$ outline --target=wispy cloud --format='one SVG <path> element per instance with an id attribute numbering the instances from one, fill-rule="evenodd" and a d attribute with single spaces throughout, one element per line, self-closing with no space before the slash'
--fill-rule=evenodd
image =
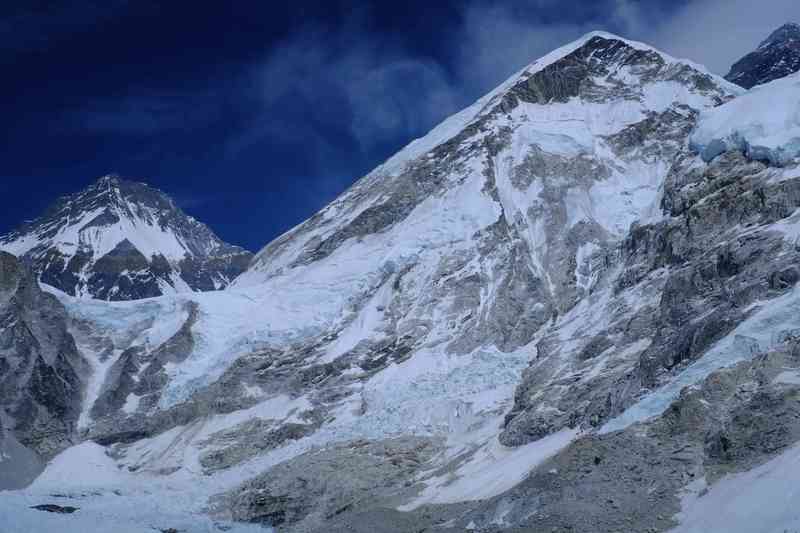
<path id="1" fill-rule="evenodd" d="M 335 120 L 366 149 L 385 140 L 415 133 L 443 115 L 457 111 L 458 90 L 441 64 L 429 59 L 415 57 L 395 43 L 387 42 L 358 30 L 358 23 L 352 22 L 335 31 L 318 28 L 305 28 L 297 32 L 273 49 L 264 63 L 256 67 L 261 81 L 263 104 L 267 110 L 288 100 L 307 106 L 309 119 L 324 124 Z"/>
<path id="2" fill-rule="evenodd" d="M 579 37 L 583 34 L 597 28 L 592 21 L 577 22 L 568 20 L 563 21 L 545 20 L 534 10 L 525 17 L 517 13 L 507 4 L 486 5 L 480 2 L 465 3 L 463 14 L 464 25 L 451 44 L 458 52 L 459 78 L 466 84 L 488 90 L 513 73 L 550 51 Z M 553 2 L 539 1 L 541 8 Z"/>

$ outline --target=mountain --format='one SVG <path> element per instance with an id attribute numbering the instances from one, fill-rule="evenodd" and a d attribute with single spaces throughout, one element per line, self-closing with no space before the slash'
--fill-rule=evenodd
<path id="1" fill-rule="evenodd" d="M 247 267 L 252 255 L 241 248 L 222 242 L 208 227 L 187 215 L 165 194 L 144 184 L 121 179 L 115 176 L 104 176 L 80 193 L 61 198 L 41 216 L 0 239 L 0 249 L 20 257 L 34 269 L 40 280 L 71 295 L 108 300 L 128 300 L 152 297 L 176 292 L 217 290 L 225 287 Z"/>
<path id="2" fill-rule="evenodd" d="M 800 165 L 792 122 L 780 123 L 765 102 L 794 111 L 793 76 L 747 92 L 695 65 L 614 35 L 596 31 L 533 62 L 473 105 L 442 123 L 363 178 L 328 206 L 260 251 L 247 269 L 224 291 L 172 294 L 142 301 L 114 302 L 81 299 L 48 288 L 66 314 L 65 328 L 82 361 L 80 410 L 68 416 L 74 444 L 55 456 L 30 487 L 0 497 L 0 516 L 8 517 L 9 531 L 137 531 L 137 526 L 165 530 L 254 532 L 273 527 L 279 532 L 536 531 L 765 531 L 797 530 L 797 514 L 789 494 L 799 474 L 796 458 L 800 439 L 800 246 Z M 67 519 L 30 508 L 49 504 L 80 508 Z M 9 423 L 18 443 L 26 433 Z M 16 322 L 0 322 L 0 334 Z"/>
<path id="3" fill-rule="evenodd" d="M 730 81 L 748 89 L 786 76 L 793 73 L 800 71 L 800 25 L 793 23 L 788 23 L 778 29 L 760 44 L 758 48 L 735 63 L 725 78 Z"/>

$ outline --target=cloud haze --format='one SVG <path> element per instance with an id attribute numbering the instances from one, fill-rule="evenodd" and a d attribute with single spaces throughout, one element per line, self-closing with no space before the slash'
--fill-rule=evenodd
<path id="1" fill-rule="evenodd" d="M 444 68 L 433 60 L 413 56 L 399 44 L 374 38 L 359 29 L 358 19 L 354 19 L 337 32 L 310 26 L 294 33 L 271 51 L 267 59 L 255 68 L 259 81 L 264 109 L 266 114 L 284 103 L 285 98 L 306 106 L 310 121 L 344 129 L 343 133 L 352 135 L 363 149 L 401 135 L 410 136 L 427 127 L 443 115 L 455 112 L 461 100 L 454 95 L 457 91 Z"/>

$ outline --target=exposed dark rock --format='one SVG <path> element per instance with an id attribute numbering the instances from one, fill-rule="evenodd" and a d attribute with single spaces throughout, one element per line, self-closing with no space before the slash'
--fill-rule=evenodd
<path id="1" fill-rule="evenodd" d="M 789 23 L 776 30 L 754 51 L 737 61 L 726 76 L 727 80 L 749 89 L 757 85 L 764 84 L 800 71 L 800 25 Z"/>
<path id="2" fill-rule="evenodd" d="M 216 503 L 221 511 L 231 513 L 233 519 L 272 526 L 291 527 L 295 530 L 308 530 L 322 526 L 326 520 L 369 506 L 371 503 L 408 490 L 408 482 L 439 449 L 439 444 L 428 439 L 406 437 L 375 442 L 358 441 L 337 445 L 323 451 L 307 453 L 277 466 L 218 499 Z"/>
<path id="3" fill-rule="evenodd" d="M 84 378 L 88 372 L 85 362 L 78 352 L 73 338 L 67 331 L 67 313 L 55 297 L 42 291 L 35 278 L 14 256 L 0 251 L 0 362 L 0 424 L 10 431 L 19 443 L 47 459 L 76 441 L 76 425 L 80 410 Z"/>
<path id="4" fill-rule="evenodd" d="M 42 504 L 40 505 L 32 506 L 31 509 L 60 514 L 71 514 L 79 510 L 80 508 L 68 506 L 61 506 L 54 504 Z"/>

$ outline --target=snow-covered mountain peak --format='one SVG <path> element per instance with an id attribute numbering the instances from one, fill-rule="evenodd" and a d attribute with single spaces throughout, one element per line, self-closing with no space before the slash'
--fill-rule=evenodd
<path id="1" fill-rule="evenodd" d="M 710 73 L 706 67 L 688 59 L 682 59 L 676 58 L 646 43 L 626 38 L 606 31 L 596 30 L 587 33 L 572 42 L 554 50 L 531 63 L 524 71 L 532 72 L 547 66 L 583 47 L 588 45 L 592 48 L 596 47 L 598 43 L 622 45 L 639 51 L 652 53 L 660 57 L 667 63 L 680 63 L 690 67 L 704 74 L 708 74 L 716 78 L 718 83 L 725 84 L 718 77 Z"/>
<path id="2" fill-rule="evenodd" d="M 779 28 L 760 44 L 756 50 L 748 54 L 735 63 L 727 75 L 726 79 L 748 89 L 784 77 L 800 70 L 800 25 L 793 23 L 788 23 Z"/>
<path id="3" fill-rule="evenodd" d="M 143 183 L 126 180 L 116 175 L 105 175 L 80 192 L 60 198 L 41 216 L 8 235 L 0 237 L 0 248 L 25 259 L 39 273 L 41 280 L 70 294 L 105 299 L 131 299 L 154 296 L 168 292 L 195 290 L 210 290 L 224 288 L 249 262 L 249 252 L 222 242 L 209 228 L 182 212 L 167 195 Z"/>
<path id="4" fill-rule="evenodd" d="M 776 30 L 766 39 L 760 43 L 758 48 L 761 49 L 772 46 L 777 46 L 784 45 L 792 41 L 800 41 L 800 25 L 793 23 L 787 23 Z"/>
<path id="5" fill-rule="evenodd" d="M 658 188 L 667 170 L 669 155 L 680 149 L 693 124 L 696 111 L 721 104 L 743 90 L 687 61 L 675 59 L 648 46 L 603 32 L 592 32 L 534 62 L 466 109 L 445 120 L 424 137 L 413 142 L 368 175 L 318 215 L 268 245 L 254 260 L 252 268 L 237 281 L 237 286 L 252 285 L 286 270 L 329 256 L 351 237 L 387 238 L 417 208 L 455 190 L 472 179 L 480 183 L 468 200 L 448 207 L 455 216 L 474 218 L 477 210 L 493 221 L 498 207 L 512 223 L 524 224 L 534 256 L 544 253 L 543 228 L 532 229 L 545 221 L 530 209 L 531 202 L 542 202 L 546 209 L 553 203 L 536 197 L 548 194 L 539 187 L 551 188 L 536 176 L 521 177 L 531 168 L 548 167 L 549 178 L 566 180 L 556 187 L 564 194 L 566 224 L 591 221 L 603 235 L 621 235 L 633 221 L 657 213 Z M 485 208 L 480 207 L 487 194 L 494 197 Z"/>
<path id="6" fill-rule="evenodd" d="M 593 73 L 603 86 L 612 83 L 619 87 L 630 86 L 635 93 L 646 80 L 640 77 L 648 63 L 657 70 L 662 70 L 660 77 L 686 85 L 679 77 L 685 75 L 693 78 L 696 92 L 703 93 L 702 86 L 712 91 L 719 89 L 727 98 L 742 92 L 740 87 L 712 73 L 702 66 L 686 59 L 677 59 L 647 44 L 632 40 L 604 31 L 593 31 L 537 59 L 512 75 L 501 84 L 468 107 L 443 121 L 423 137 L 415 140 L 374 170 L 372 174 L 397 175 L 403 171 L 408 162 L 430 151 L 468 129 L 476 129 L 475 123 L 497 114 L 497 105 L 512 98 L 509 94 L 523 89 L 530 78 L 555 77 L 552 87 L 562 86 L 566 92 L 557 93 L 543 92 L 536 103 L 547 104 L 546 98 L 582 100 L 586 95 L 575 92 L 580 88 L 587 89 L 591 87 L 587 66 L 592 64 L 597 72 Z M 670 104 L 669 95 L 665 94 L 661 104 Z M 567 86 L 568 81 L 572 79 L 572 87 Z M 603 81 L 604 75 L 610 79 Z"/>

